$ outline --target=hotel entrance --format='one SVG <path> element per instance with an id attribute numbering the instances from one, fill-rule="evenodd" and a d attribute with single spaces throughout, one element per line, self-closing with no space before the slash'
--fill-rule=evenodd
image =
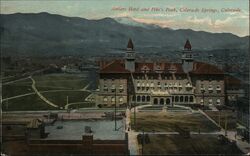
<path id="1" fill-rule="evenodd" d="M 159 91 L 157 92 L 152 92 L 151 96 L 152 98 L 152 104 L 155 105 L 172 105 L 172 96 L 167 93 L 169 92 L 163 91 L 165 92 Z"/>

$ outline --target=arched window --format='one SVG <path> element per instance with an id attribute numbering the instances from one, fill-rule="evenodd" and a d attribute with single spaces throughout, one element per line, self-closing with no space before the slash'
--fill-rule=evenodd
<path id="1" fill-rule="evenodd" d="M 170 104 L 170 99 L 168 97 L 166 100 L 166 104 Z"/>
<path id="2" fill-rule="evenodd" d="M 175 96 L 175 102 L 179 102 L 179 96 Z"/>
<path id="3" fill-rule="evenodd" d="M 145 98 L 146 100 L 145 96 L 142 96 L 142 102 L 145 102 Z"/>
<path id="4" fill-rule="evenodd" d="M 162 97 L 160 100 L 160 104 L 163 105 L 164 105 L 164 99 Z"/>
<path id="5" fill-rule="evenodd" d="M 183 96 L 180 96 L 180 102 L 183 102 Z"/>
<path id="6" fill-rule="evenodd" d="M 156 98 L 154 98 L 154 104 L 158 104 L 158 99 Z"/>
<path id="7" fill-rule="evenodd" d="M 150 96 L 146 96 L 148 97 L 146 99 L 148 103 L 150 100 Z"/>
<path id="8" fill-rule="evenodd" d="M 137 101 L 140 102 L 141 100 L 141 96 L 137 96 Z"/>
<path id="9" fill-rule="evenodd" d="M 185 96 L 185 102 L 188 102 L 188 96 Z"/>

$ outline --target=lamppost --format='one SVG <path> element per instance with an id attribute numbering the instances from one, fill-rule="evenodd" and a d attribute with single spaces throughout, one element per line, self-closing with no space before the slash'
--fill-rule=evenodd
<path id="1" fill-rule="evenodd" d="M 135 97 L 134 108 L 134 128 L 136 131 L 136 104 L 137 98 L 135 93 Z"/>

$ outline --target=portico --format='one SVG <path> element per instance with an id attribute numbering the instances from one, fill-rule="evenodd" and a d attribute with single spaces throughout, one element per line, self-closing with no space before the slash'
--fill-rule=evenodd
<path id="1" fill-rule="evenodd" d="M 152 91 L 151 94 L 151 100 L 152 98 L 151 103 L 154 105 L 173 105 L 172 101 L 172 97 L 169 93 L 168 91 Z"/>

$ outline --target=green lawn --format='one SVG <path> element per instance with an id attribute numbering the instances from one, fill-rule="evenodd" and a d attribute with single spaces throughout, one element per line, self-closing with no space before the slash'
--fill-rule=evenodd
<path id="1" fill-rule="evenodd" d="M 220 120 L 220 124 L 225 130 L 225 126 L 227 126 L 227 129 L 230 130 L 236 130 L 237 125 L 236 112 L 232 112 L 231 110 L 225 111 L 227 110 L 223 110 L 222 112 L 221 110 L 221 114 L 219 111 L 214 112 L 216 111 L 206 111 L 205 113 L 211 117 L 215 122 L 219 124 L 219 120 Z"/>
<path id="2" fill-rule="evenodd" d="M 27 80 L 24 80 L 13 83 L 5 85 L 2 86 L 2 93 L 3 99 L 15 96 L 24 94 L 33 92 L 33 91 L 31 87 L 31 85 L 32 83 L 30 79 L 25 79 Z"/>
<path id="3" fill-rule="evenodd" d="M 84 78 L 79 75 L 69 74 L 47 74 L 49 75 L 45 75 L 35 76 L 34 79 L 36 82 L 36 86 L 39 91 L 54 90 L 75 90 L 84 88 L 87 84 L 88 84 Z"/>
<path id="4" fill-rule="evenodd" d="M 2 107 L 3 111 L 16 111 L 33 110 L 42 110 L 57 109 L 53 107 L 48 105 L 48 104 L 41 100 L 38 96 L 34 94 L 35 95 L 31 95 L 14 99 L 6 101 L 3 102 Z"/>
<path id="5" fill-rule="evenodd" d="M 183 155 L 187 154 L 192 155 L 199 154 L 230 154 L 228 155 L 242 154 L 240 150 L 236 147 L 238 146 L 232 144 L 228 142 L 221 142 L 217 139 L 217 135 L 191 135 L 191 138 L 183 138 L 179 135 L 149 135 L 149 137 L 150 143 L 144 145 L 143 152 L 143 154 L 148 155 L 152 154 L 153 155 L 176 154 Z"/>
<path id="6" fill-rule="evenodd" d="M 220 130 L 220 129 L 206 118 L 206 117 L 199 113 L 192 114 L 184 112 L 140 112 L 136 114 L 136 120 L 137 126 L 136 130 L 138 131 L 142 131 L 143 130 L 147 132 L 155 131 L 164 132 L 170 132 L 177 131 L 176 126 L 180 127 L 181 128 L 187 128 L 191 131 L 198 132 L 200 128 L 200 132 L 209 132 L 216 131 Z M 134 120 L 133 113 L 131 115 L 131 119 L 132 127 L 134 130 L 134 124 L 133 126 Z"/>
<path id="7" fill-rule="evenodd" d="M 83 91 L 61 91 L 59 92 L 52 92 L 42 93 L 42 95 L 48 99 L 48 100 L 57 105 L 61 107 L 65 106 L 67 103 L 67 95 L 68 97 L 68 101 L 69 99 L 68 103 L 84 102 L 84 100 L 90 93 Z"/>
<path id="8" fill-rule="evenodd" d="M 69 100 L 69 103 L 84 102 L 84 100 L 90 93 L 83 91 L 74 91 L 79 90 L 85 87 L 89 83 L 86 79 L 86 74 L 61 74 L 55 73 L 57 74 L 51 74 L 35 76 L 33 78 L 35 79 L 37 88 L 43 96 L 53 103 L 60 107 L 64 107 L 67 103 L 67 95 Z M 20 110 L 40 110 L 55 109 L 59 109 L 50 106 L 42 100 L 36 94 L 32 94 L 27 96 L 21 97 L 3 102 L 3 111 Z M 3 99 L 15 96 L 34 92 L 32 88 L 32 81 L 29 79 L 24 80 L 13 83 L 7 85 L 3 85 L 2 91 L 3 93 Z M 92 107 L 93 104 L 84 105 L 80 104 L 76 107 Z M 51 91 L 53 90 L 58 90 L 55 92 Z M 43 92 L 48 91 L 50 92 Z"/>

